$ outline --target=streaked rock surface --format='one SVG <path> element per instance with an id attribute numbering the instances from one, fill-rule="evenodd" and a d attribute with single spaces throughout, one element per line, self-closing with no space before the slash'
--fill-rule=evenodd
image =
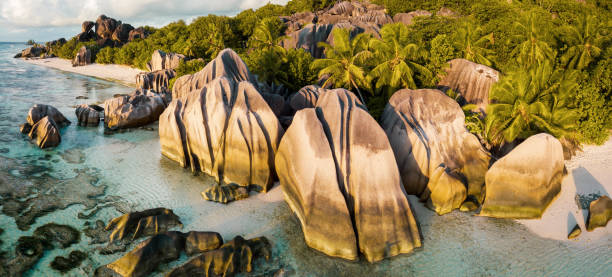
<path id="1" fill-rule="evenodd" d="M 587 229 L 589 231 L 591 231 L 598 227 L 605 227 L 612 218 L 612 200 L 607 196 L 602 196 L 594 201 L 590 203 L 588 220 Z"/>
<path id="2" fill-rule="evenodd" d="M 463 59 L 454 59 L 449 62 L 449 67 L 446 69 L 447 75 L 439 82 L 438 87 L 444 90 L 447 89 L 451 89 L 461 94 L 465 100 L 469 103 L 478 105 L 482 111 L 486 111 L 486 108 L 489 103 L 489 93 L 493 85 L 499 81 L 499 72 L 489 67 Z"/>
<path id="3" fill-rule="evenodd" d="M 133 128 L 143 126 L 158 120 L 160 116 L 166 107 L 163 95 L 147 90 L 142 90 L 138 89 L 133 93 L 129 95 L 122 95 L 106 100 L 103 105 L 104 111 L 104 119 L 105 127 L 112 130 L 127 128 Z"/>

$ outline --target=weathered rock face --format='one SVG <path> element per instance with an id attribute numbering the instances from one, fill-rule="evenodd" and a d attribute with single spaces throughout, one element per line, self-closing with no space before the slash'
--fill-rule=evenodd
<path id="1" fill-rule="evenodd" d="M 201 171 L 216 178 L 218 182 L 232 183 L 265 191 L 272 185 L 274 168 L 273 158 L 283 132 L 277 118 L 254 86 L 250 83 L 245 81 L 237 83 L 225 77 L 221 77 L 207 84 L 198 91 L 194 91 L 172 101 L 160 118 L 159 130 L 162 154 L 186 167 L 190 166 L 193 171 Z"/>
<path id="2" fill-rule="evenodd" d="M 123 23 L 117 25 L 113 32 L 112 37 L 113 40 L 122 42 L 123 43 L 128 42 L 130 32 L 135 28 L 129 24 Z"/>
<path id="3" fill-rule="evenodd" d="M 489 93 L 493 85 L 499 81 L 499 72 L 491 68 L 484 65 L 474 63 L 464 59 L 454 59 L 449 62 L 449 66 L 446 71 L 447 75 L 439 82 L 438 87 L 443 90 L 450 89 L 461 94 L 462 97 L 469 103 L 478 105 L 481 110 L 485 111 L 489 101 Z"/>
<path id="4" fill-rule="evenodd" d="M 170 79 L 174 78 L 176 72 L 172 69 L 166 69 L 164 70 L 159 70 L 151 72 L 144 72 L 137 74 L 136 79 L 137 87 L 147 90 L 151 90 L 162 93 L 170 92 L 168 90 Z"/>
<path id="5" fill-rule="evenodd" d="M 394 152 L 405 189 L 408 194 L 418 195 L 428 206 L 439 214 L 447 213 L 461 206 L 468 195 L 473 197 L 477 202 L 481 203 L 484 195 L 484 179 L 489 163 L 489 156 L 476 137 L 467 131 L 463 111 L 455 101 L 438 90 L 429 89 L 411 90 L 405 89 L 397 92 L 392 96 L 382 115 L 382 125 L 388 137 Z"/>
<path id="6" fill-rule="evenodd" d="M 299 218 L 307 245 L 330 256 L 353 260 L 357 259 L 360 251 L 370 263 L 410 251 L 421 246 L 418 228 L 403 189 L 392 149 L 384 132 L 352 93 L 342 88 L 325 92 L 320 97 L 315 108 L 306 108 L 297 112 L 290 127 L 281 142 L 276 158 L 277 171 L 286 201 Z"/>
<path id="7" fill-rule="evenodd" d="M 128 40 L 129 42 L 133 41 L 137 39 L 143 39 L 147 37 L 149 35 L 143 27 L 140 27 L 130 31 L 128 36 Z"/>
<path id="8" fill-rule="evenodd" d="M 200 71 L 194 74 L 186 75 L 182 76 L 175 81 L 172 92 L 173 99 L 177 99 L 182 97 L 193 91 L 202 89 L 207 84 L 213 80 L 222 76 L 235 83 L 246 81 L 251 83 L 255 86 L 258 86 L 255 78 L 250 72 L 247 66 L 241 59 L 237 53 L 230 49 L 223 49 L 214 60 L 209 63 Z"/>
<path id="9" fill-rule="evenodd" d="M 589 209 L 589 213 L 587 226 L 587 230 L 591 231 L 598 227 L 605 227 L 612 218 L 612 200 L 607 196 L 602 196 L 594 201 L 590 203 Z"/>
<path id="10" fill-rule="evenodd" d="M 41 104 L 35 104 L 29 111 L 26 120 L 30 125 L 34 125 L 37 122 L 44 117 L 48 116 L 57 124 L 61 126 L 69 125 L 71 122 L 65 118 L 65 116 L 54 107 L 49 105 Z"/>
<path id="11" fill-rule="evenodd" d="M 479 215 L 502 218 L 540 218 L 545 210 L 560 192 L 562 179 L 564 175 L 564 164 L 563 151 L 560 141 L 548 134 L 542 133 L 530 137 L 515 148 L 508 154 L 494 163 L 486 174 L 486 198 Z"/>
<path id="12" fill-rule="evenodd" d="M 185 60 L 185 56 L 181 54 L 171 53 L 166 53 L 160 50 L 155 50 L 152 55 L 151 61 L 147 65 L 150 71 L 155 71 L 169 69 L 176 69 L 179 65 L 180 61 Z"/>
<path id="13" fill-rule="evenodd" d="M 223 240 L 220 234 L 215 232 L 201 232 L 191 231 L 186 234 L 185 249 L 186 255 L 190 256 L 219 248 L 223 244 Z"/>
<path id="14" fill-rule="evenodd" d="M 155 208 L 137 212 L 128 213 L 111 220 L 104 230 L 113 230 L 109 238 L 110 242 L 117 240 L 122 240 L 126 235 L 131 235 L 131 241 L 141 236 L 148 236 L 158 234 L 166 231 L 175 226 L 183 226 L 178 217 L 172 210 L 163 208 Z"/>
<path id="15" fill-rule="evenodd" d="M 88 32 L 94 27 L 95 27 L 95 23 L 91 21 L 84 21 L 82 24 L 82 28 L 81 33 Z"/>
<path id="16" fill-rule="evenodd" d="M 136 90 L 133 94 L 120 96 L 106 100 L 104 103 L 104 108 L 105 126 L 111 130 L 125 128 L 130 128 L 139 127 L 148 124 L 157 120 L 164 110 L 166 106 L 162 95 L 148 90 Z"/>
<path id="17" fill-rule="evenodd" d="M 313 108 L 315 107 L 320 95 L 328 90 L 315 85 L 310 85 L 300 89 L 299 91 L 294 94 L 290 96 L 288 102 L 290 106 L 294 111 L 298 111 L 307 108 Z"/>
<path id="18" fill-rule="evenodd" d="M 99 38 L 106 39 L 112 39 L 113 34 L 117 26 L 121 24 L 120 21 L 118 21 L 112 18 L 110 18 L 104 15 L 100 15 L 97 19 L 95 25 L 95 32 Z"/>
<path id="19" fill-rule="evenodd" d="M 302 48 L 309 52 L 313 57 L 318 58 L 323 57 L 323 49 L 317 46 L 319 42 L 325 42 L 333 44 L 332 30 L 335 28 L 346 28 L 351 30 L 351 37 L 361 33 L 367 33 L 371 34 L 375 37 L 379 37 L 380 27 L 385 24 L 392 23 L 393 19 L 385 13 L 384 7 L 368 3 L 344 1 L 339 3 L 328 9 L 314 13 L 305 13 L 281 18 L 287 26 L 285 34 L 289 37 L 282 42 L 282 46 L 287 49 L 296 48 Z"/>
<path id="20" fill-rule="evenodd" d="M 231 241 L 224 244 L 218 249 L 206 252 L 192 259 L 183 265 L 172 270 L 167 276 L 172 277 L 205 276 L 233 276 L 240 273 L 247 273 L 252 271 L 252 264 L 255 259 L 262 257 L 267 261 L 270 257 L 271 251 L 269 241 L 264 237 L 260 237 L 246 240 L 238 235 Z"/>
<path id="21" fill-rule="evenodd" d="M 59 128 L 71 123 L 55 108 L 51 106 L 42 104 L 36 104 L 29 110 L 26 122 L 19 127 L 22 134 L 27 134 L 31 140 L 36 140 L 36 144 L 41 148 L 56 147 L 61 141 L 59 130 Z"/>
<path id="22" fill-rule="evenodd" d="M 139 244 L 130 252 L 121 258 L 109 264 L 96 269 L 94 276 L 131 276 L 135 277 L 142 276 L 147 276 L 156 269 L 159 264 L 165 263 L 178 259 L 185 244 L 185 239 L 182 233 L 178 232 L 167 232 L 165 233 L 156 235 L 146 240 Z"/>
<path id="23" fill-rule="evenodd" d="M 406 13 L 400 13 L 396 14 L 393 18 L 394 23 L 398 23 L 400 22 L 406 25 L 412 25 L 413 23 L 414 18 L 419 17 L 431 17 L 432 13 L 428 11 L 424 10 L 416 10 L 418 11 L 414 11 Z"/>
<path id="24" fill-rule="evenodd" d="M 86 65 L 91 64 L 91 50 L 84 46 L 79 49 L 79 50 L 74 59 L 72 63 L 72 66 L 82 66 Z"/>
<path id="25" fill-rule="evenodd" d="M 44 53 L 45 49 L 41 47 L 35 46 L 33 46 L 23 50 L 20 57 L 25 58 L 39 57 L 40 55 Z"/>
<path id="26" fill-rule="evenodd" d="M 96 38 L 96 34 L 93 30 L 89 30 L 89 31 L 79 33 L 76 36 L 77 41 L 82 42 L 86 42 Z"/>
<path id="27" fill-rule="evenodd" d="M 92 105 L 82 104 L 77 107 L 75 111 L 78 121 L 78 126 L 98 126 L 100 119 L 101 115 L 103 115 L 104 109 L 97 105 Z"/>

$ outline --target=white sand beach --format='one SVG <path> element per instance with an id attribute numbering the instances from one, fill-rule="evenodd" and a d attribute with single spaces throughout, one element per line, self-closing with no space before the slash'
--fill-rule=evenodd
<path id="1" fill-rule="evenodd" d="M 92 64 L 84 66 L 73 67 L 70 60 L 59 58 L 47 58 L 45 59 L 25 59 L 26 62 L 33 64 L 40 65 L 65 71 L 84 75 L 117 82 L 129 86 L 136 86 L 136 77 L 138 73 L 144 72 L 142 70 L 123 65 L 109 64 Z"/>
<path id="2" fill-rule="evenodd" d="M 569 174 L 563 180 L 561 192 L 557 199 L 552 202 L 543 215 L 541 219 L 529 220 L 517 220 L 534 233 L 542 237 L 559 240 L 567 240 L 567 236 L 577 222 L 583 232 L 579 237 L 573 240 L 577 243 L 590 243 L 603 237 L 612 234 L 612 222 L 605 227 L 597 228 L 590 232 L 586 231 L 586 222 L 588 214 L 588 209 L 580 209 L 577 203 L 577 195 L 587 196 L 591 194 L 611 196 L 612 190 L 612 138 L 603 145 L 599 146 L 584 146 L 583 151 L 565 163 Z"/>

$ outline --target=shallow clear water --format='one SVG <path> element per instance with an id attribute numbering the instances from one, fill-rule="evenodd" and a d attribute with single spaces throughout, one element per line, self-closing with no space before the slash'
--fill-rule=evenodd
<path id="1" fill-rule="evenodd" d="M 25 46 L 13 44 L 0 44 L 0 178 L 0 182 L 11 182 L 16 190 L 30 186 L 39 186 L 39 191 L 24 197 L 45 200 L 55 194 L 64 203 L 84 201 L 88 205 L 79 204 L 69 205 L 33 219 L 32 224 L 27 224 L 28 213 L 17 216 L 4 215 L 8 205 L 0 194 L 0 205 L 4 203 L 0 217 L 0 228 L 5 230 L 0 239 L 4 242 L 0 248 L 11 256 L 19 236 L 30 235 L 36 227 L 52 222 L 70 225 L 81 230 L 85 224 L 99 219 L 105 222 L 123 212 L 163 206 L 174 210 L 184 224 L 182 231 L 197 230 L 219 232 L 227 241 L 237 234 L 248 238 L 264 235 L 273 243 L 273 258 L 269 263 L 257 262 L 253 276 L 269 276 L 281 268 L 298 276 L 448 276 L 485 275 L 534 276 L 610 276 L 612 271 L 612 238 L 609 236 L 587 243 L 541 239 L 513 221 L 477 217 L 464 213 L 456 212 L 443 216 L 437 216 L 417 202 L 415 198 L 410 198 L 416 218 L 420 223 L 424 247 L 412 254 L 400 256 L 374 264 L 363 262 L 350 262 L 327 257 L 306 247 L 299 223 L 282 199 L 281 191 L 278 186 L 266 194 L 254 194 L 248 199 L 225 205 L 204 201 L 199 193 L 212 184 L 211 178 L 196 176 L 161 156 L 156 123 L 151 125 L 154 131 L 139 129 L 111 135 L 104 135 L 103 128 L 87 128 L 75 126 L 74 105 L 100 102 L 117 93 L 128 93 L 132 89 L 114 83 L 28 64 L 11 57 Z M 19 133 L 18 125 L 24 122 L 29 108 L 36 103 L 52 104 L 74 123 L 61 130 L 62 141 L 59 147 L 51 150 L 40 150 Z M 61 275 L 48 266 L 55 256 L 64 255 L 77 248 L 90 254 L 80 268 L 67 272 L 69 276 L 91 275 L 95 268 L 119 258 L 123 253 L 105 256 L 97 254 L 88 237 L 81 235 L 81 242 L 68 248 L 46 251 L 42 259 L 25 275 L 32 276 L 52 276 Z M 88 219 L 78 219 L 78 213 L 91 213 L 102 202 L 110 204 Z M 94 190 L 106 185 L 105 194 L 92 197 L 83 197 L 86 191 Z M 188 259 L 184 256 L 178 261 L 161 267 L 159 275 Z M 22 222 L 23 231 L 18 228 L 16 218 Z M 76 96 L 88 96 L 87 100 L 78 100 Z"/>

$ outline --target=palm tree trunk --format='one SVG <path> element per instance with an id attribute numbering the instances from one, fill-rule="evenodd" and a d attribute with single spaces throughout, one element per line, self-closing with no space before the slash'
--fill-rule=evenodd
<path id="1" fill-rule="evenodd" d="M 366 104 L 358 87 L 352 79 L 351 77 L 350 80 L 351 83 L 355 88 L 356 89 L 361 102 L 362 102 L 363 105 L 367 108 Z"/>

